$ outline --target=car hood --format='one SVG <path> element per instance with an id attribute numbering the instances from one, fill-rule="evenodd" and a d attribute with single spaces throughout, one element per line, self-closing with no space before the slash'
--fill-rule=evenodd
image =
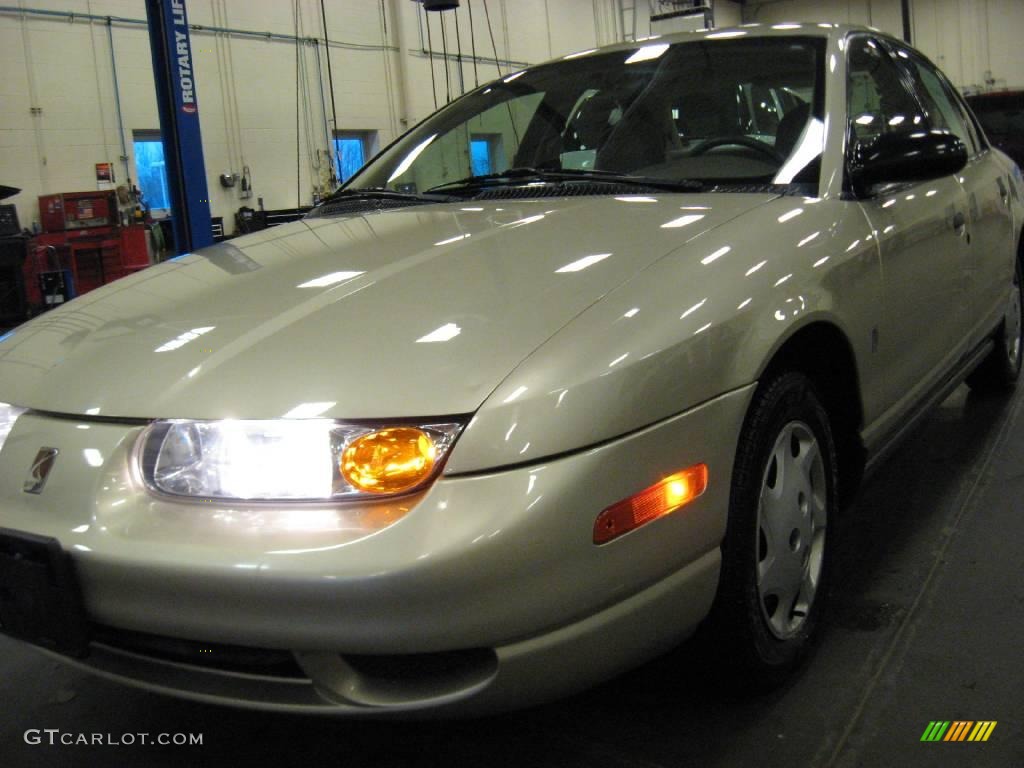
<path id="1" fill-rule="evenodd" d="M 774 197 L 756 194 L 681 195 L 677 194 L 428 205 L 342 218 L 309 219 L 210 247 L 113 283 L 26 324 L 0 340 L 0 400 L 50 412 L 136 418 L 225 418 L 326 417 L 347 419 L 451 415 L 471 412 L 534 350 L 594 302 L 667 253 Z"/>

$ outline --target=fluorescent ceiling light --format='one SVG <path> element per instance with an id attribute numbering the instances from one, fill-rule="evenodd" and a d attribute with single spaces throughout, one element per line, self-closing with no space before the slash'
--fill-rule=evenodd
<path id="1" fill-rule="evenodd" d="M 329 402 L 317 402 L 301 403 L 284 414 L 283 418 L 294 419 L 316 418 L 322 415 L 331 408 L 337 404 L 334 400 Z"/>
<path id="2" fill-rule="evenodd" d="M 216 327 L 202 327 L 189 330 L 172 339 L 154 350 L 156 352 L 166 352 L 175 350 L 213 330 Z"/>
<path id="3" fill-rule="evenodd" d="M 429 343 L 446 342 L 457 336 L 461 333 L 461 329 L 456 323 L 448 323 L 417 339 L 417 343 Z"/>
<path id="4" fill-rule="evenodd" d="M 325 287 L 347 281 L 364 274 L 364 271 L 339 271 L 326 274 L 298 285 L 299 288 L 312 288 Z"/>
<path id="5" fill-rule="evenodd" d="M 631 64 L 649 60 L 657 59 L 665 53 L 670 46 L 667 44 L 655 44 L 642 47 L 638 49 L 626 60 L 625 64 Z"/>
<path id="6" fill-rule="evenodd" d="M 672 220 L 660 225 L 661 228 L 680 228 L 699 221 L 705 217 L 703 214 L 689 214 Z"/>
<path id="7" fill-rule="evenodd" d="M 565 273 L 578 272 L 604 260 L 612 255 L 611 253 L 604 253 L 602 254 L 595 254 L 584 257 L 568 264 L 556 270 L 556 273 Z"/>

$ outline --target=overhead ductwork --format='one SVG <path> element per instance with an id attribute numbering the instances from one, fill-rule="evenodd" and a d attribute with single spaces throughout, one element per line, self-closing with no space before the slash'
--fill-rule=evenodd
<path id="1" fill-rule="evenodd" d="M 425 11 L 444 11 L 456 9 L 460 5 L 459 0 L 421 0 Z"/>

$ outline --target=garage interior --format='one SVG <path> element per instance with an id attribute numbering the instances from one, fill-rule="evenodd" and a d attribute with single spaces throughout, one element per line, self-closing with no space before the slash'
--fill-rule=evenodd
<path id="1" fill-rule="evenodd" d="M 433 3 L 428 0 L 182 0 L 192 30 L 190 72 L 196 108 L 174 117 L 159 103 L 159 82 L 178 61 L 155 51 L 157 0 L 21 0 L 0 6 L 0 57 L 4 74 L 0 103 L 0 296 L 0 333 L 97 287 L 193 249 L 299 219 L 408 128 L 476 86 L 549 59 L 609 44 L 687 29 L 806 21 L 863 24 L 907 40 L 933 60 L 966 95 L 1024 88 L 1024 2 L 1013 0 L 490 0 Z M 845 519 L 829 618 L 819 649 L 789 684 L 769 692 L 723 686 L 713 673 L 716 651 L 693 640 L 655 661 L 578 696 L 508 715 L 453 722 L 358 722 L 237 710 L 158 696 L 75 671 L 0 635 L 0 764 L 18 766 L 191 763 L 291 765 L 325 759 L 344 766 L 843 766 L 1024 765 L 1023 587 L 1019 578 L 1024 531 L 1018 495 L 1024 487 L 1024 388 L 1012 396 L 976 396 L 961 386 L 869 477 Z M 203 732 L 202 747 L 48 747 L 26 744 L 25 731 L 50 728 L 79 733 Z M 929 722 L 983 718 L 998 722 L 994 737 L 971 752 L 921 742 Z M 491 170 L 488 135 L 472 141 L 474 169 Z"/>

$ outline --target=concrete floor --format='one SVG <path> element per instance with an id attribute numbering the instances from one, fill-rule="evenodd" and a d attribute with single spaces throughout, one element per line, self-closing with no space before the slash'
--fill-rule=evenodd
<path id="1" fill-rule="evenodd" d="M 819 650 L 789 686 L 769 694 L 723 692 L 702 651 L 690 642 L 670 655 L 579 696 L 535 709 L 491 719 L 449 723 L 371 724 L 255 713 L 173 700 L 119 686 L 65 668 L 12 641 L 0 641 L 0 766 L 200 765 L 303 765 L 317 763 L 354 768 L 369 766 L 586 766 L 590 768 L 872 766 L 1024 766 L 1024 585 L 1021 580 L 1024 551 L 1024 389 L 1011 398 L 978 399 L 961 388 L 937 409 L 869 481 L 846 521 L 832 612 Z M 202 732 L 203 747 L 111 746 L 26 746 L 23 731 L 33 728 L 91 733 Z M 920 743 L 920 738 L 930 720 L 997 720 L 988 743 Z"/>

